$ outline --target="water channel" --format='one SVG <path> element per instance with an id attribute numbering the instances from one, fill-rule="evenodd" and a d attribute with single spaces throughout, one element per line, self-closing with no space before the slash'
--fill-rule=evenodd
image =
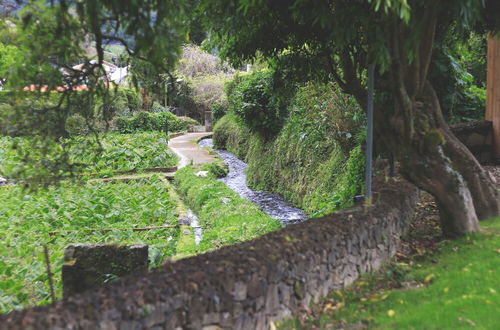
<path id="1" fill-rule="evenodd" d="M 229 168 L 229 172 L 227 176 L 218 180 L 223 182 L 230 188 L 239 194 L 243 198 L 259 206 L 259 208 L 273 218 L 277 219 L 284 225 L 301 222 L 307 220 L 308 218 L 304 211 L 294 206 L 280 195 L 262 191 L 253 190 L 246 185 L 246 170 L 248 165 L 233 154 L 225 150 L 214 149 Z M 213 143 L 212 139 L 203 139 L 198 144 L 203 147 L 213 147 Z"/>

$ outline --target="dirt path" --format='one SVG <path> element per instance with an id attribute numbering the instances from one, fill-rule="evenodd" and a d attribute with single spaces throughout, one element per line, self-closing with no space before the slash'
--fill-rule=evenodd
<path id="1" fill-rule="evenodd" d="M 179 169 L 191 163 L 196 164 L 202 164 L 211 162 L 216 161 L 214 157 L 210 155 L 208 151 L 199 147 L 196 143 L 197 140 L 205 136 L 213 134 L 209 132 L 202 133 L 189 133 L 173 138 L 169 142 L 169 147 L 180 159 L 178 166 Z"/>

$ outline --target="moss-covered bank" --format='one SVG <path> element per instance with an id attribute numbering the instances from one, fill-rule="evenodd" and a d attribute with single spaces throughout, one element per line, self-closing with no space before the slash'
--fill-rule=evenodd
<path id="1" fill-rule="evenodd" d="M 353 196 L 361 191 L 364 163 L 362 151 L 358 143 L 364 120 L 362 113 L 355 105 L 352 99 L 339 93 L 332 85 L 309 84 L 299 89 L 288 110 L 289 114 L 278 134 L 270 138 L 251 130 L 236 114 L 230 112 L 217 122 L 214 131 L 214 143 L 217 148 L 227 149 L 249 164 L 247 180 L 250 187 L 279 193 L 312 216 L 317 216 L 350 205 Z"/>

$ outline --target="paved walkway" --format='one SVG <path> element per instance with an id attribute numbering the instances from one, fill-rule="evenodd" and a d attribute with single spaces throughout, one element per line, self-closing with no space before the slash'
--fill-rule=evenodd
<path id="1" fill-rule="evenodd" d="M 181 168 L 191 163 L 191 162 L 196 165 L 201 164 L 212 162 L 216 160 L 213 156 L 211 156 L 207 150 L 203 149 L 196 144 L 196 141 L 201 138 L 213 134 L 210 132 L 205 132 L 201 133 L 189 133 L 173 138 L 169 142 L 169 147 L 180 159 L 178 166 L 178 168 Z"/>

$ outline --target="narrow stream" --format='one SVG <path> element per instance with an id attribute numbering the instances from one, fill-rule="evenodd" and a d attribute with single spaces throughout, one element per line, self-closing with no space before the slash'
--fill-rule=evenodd
<path id="1" fill-rule="evenodd" d="M 294 206 L 280 195 L 262 191 L 256 191 L 249 188 L 246 183 L 246 170 L 248 165 L 229 152 L 225 150 L 214 149 L 229 167 L 229 172 L 226 177 L 218 180 L 223 182 L 230 188 L 236 192 L 242 197 L 259 206 L 259 208 L 273 218 L 277 219 L 284 225 L 301 222 L 307 220 L 308 218 L 304 211 Z M 213 147 L 213 143 L 212 139 L 204 139 L 199 142 L 199 146 L 208 147 Z"/>
<path id="2" fill-rule="evenodd" d="M 190 224 L 194 231 L 195 243 L 197 246 L 201 242 L 203 235 L 202 227 L 200 227 L 198 218 L 194 213 L 193 211 L 189 209 L 187 213 L 188 213 L 188 216 Z"/>

